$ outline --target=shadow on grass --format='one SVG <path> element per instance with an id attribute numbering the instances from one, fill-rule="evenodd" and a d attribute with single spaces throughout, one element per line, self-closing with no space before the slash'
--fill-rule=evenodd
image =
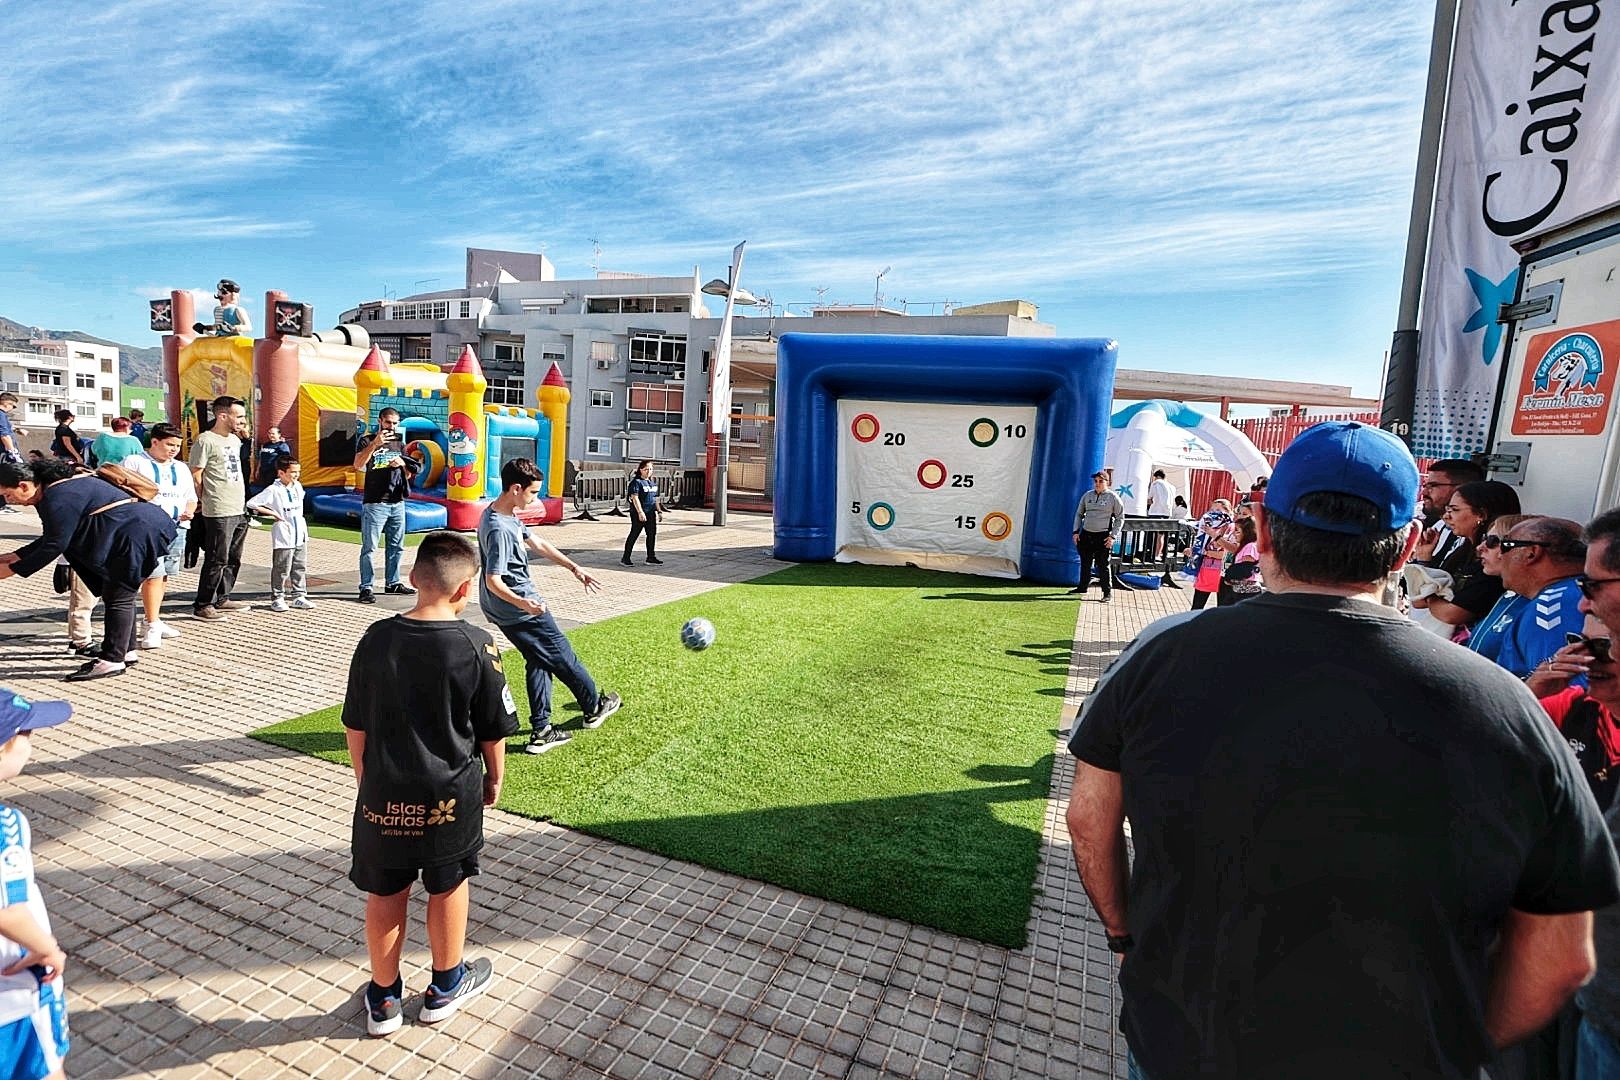
<path id="1" fill-rule="evenodd" d="M 1009 948 L 1025 946 L 1042 839 L 1038 819 L 1033 828 L 1012 824 L 991 809 L 997 804 L 1035 800 L 1045 809 L 1053 765 L 1051 753 L 1029 766 L 977 765 L 966 773 L 978 786 L 921 794 L 726 813 L 647 818 L 555 819 L 555 823 L 644 849 L 775 884 L 865 910 Z"/>

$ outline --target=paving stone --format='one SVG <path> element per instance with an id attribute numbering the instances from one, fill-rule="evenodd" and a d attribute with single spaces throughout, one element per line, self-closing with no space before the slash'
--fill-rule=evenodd
<path id="1" fill-rule="evenodd" d="M 340 701 L 353 644 L 369 623 L 409 607 L 401 597 L 354 604 L 358 546 L 316 538 L 309 553 L 317 611 L 279 615 L 256 609 L 210 625 L 187 615 L 195 571 L 183 572 L 170 598 L 171 623 L 183 633 L 122 678 L 68 685 L 62 600 L 51 596 L 47 574 L 0 583 L 0 670 L 25 693 L 69 697 L 77 718 L 36 742 L 34 763 L 0 795 L 31 815 L 41 886 L 74 965 L 68 974 L 75 1032 L 73 1076 L 440 1076 L 1017 1076 L 1125 1074 L 1113 964 L 1075 873 L 1063 816 L 1074 767 L 1058 738 L 1027 948 L 1009 952 L 495 811 L 487 815 L 483 873 L 475 884 L 469 951 L 495 960 L 498 982 L 461 1017 L 432 1029 L 414 1023 L 428 964 L 417 908 L 406 954 L 407 1026 L 386 1041 L 365 1038 L 359 992 L 367 977 L 362 898 L 346 881 L 353 779 L 346 769 L 244 737 L 252 729 Z M 723 531 L 707 524 L 708 513 L 673 512 L 660 530 L 661 572 L 617 565 L 625 524 L 570 521 L 545 535 L 606 583 L 587 595 L 557 568 L 537 563 L 536 579 L 565 628 L 697 594 L 772 571 L 769 517 L 736 513 Z M 1108 661 L 1147 622 L 1186 605 L 1187 592 L 1117 592 L 1114 604 L 1079 603 L 1063 728 Z M 267 530 L 250 532 L 238 594 L 251 602 L 262 597 L 269 558 Z M 0 551 L 37 536 L 37 519 L 30 511 L 0 519 Z M 266 658 L 295 657 L 296 679 Z"/>

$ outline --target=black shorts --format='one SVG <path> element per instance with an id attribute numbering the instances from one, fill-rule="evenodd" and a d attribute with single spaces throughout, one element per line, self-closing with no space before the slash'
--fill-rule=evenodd
<path id="1" fill-rule="evenodd" d="M 464 881 L 480 873 L 477 852 L 459 860 L 416 869 L 391 868 L 364 866 L 356 862 L 351 864 L 349 880 L 363 891 L 380 896 L 391 896 L 407 889 L 415 882 L 419 874 L 427 894 L 438 895 L 453 891 Z"/>

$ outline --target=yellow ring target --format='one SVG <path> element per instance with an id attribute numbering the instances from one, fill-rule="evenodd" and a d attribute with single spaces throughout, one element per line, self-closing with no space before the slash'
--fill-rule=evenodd
<path id="1" fill-rule="evenodd" d="M 1006 514 L 1001 512 L 993 512 L 981 518 L 981 533 L 990 541 L 1002 541 L 1012 534 L 1013 524 L 1010 517 Z"/>

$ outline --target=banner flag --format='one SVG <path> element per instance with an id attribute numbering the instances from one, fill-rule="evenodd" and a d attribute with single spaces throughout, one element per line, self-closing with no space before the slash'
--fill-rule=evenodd
<path id="1" fill-rule="evenodd" d="M 1504 356 L 1505 326 L 1497 321 L 1499 307 L 1516 299 L 1519 260 L 1511 242 L 1620 201 L 1620 27 L 1620 10 L 1604 19 L 1600 0 L 1464 0 L 1458 16 L 1421 313 L 1421 343 L 1412 443 L 1418 458 L 1451 458 L 1484 451 Z"/>
<path id="2" fill-rule="evenodd" d="M 738 289 L 746 240 L 735 247 L 730 272 L 726 303 L 711 365 L 712 377 L 710 432 L 717 435 L 726 429 L 730 421 L 732 393 L 730 367 L 733 311 L 735 306 L 735 294 Z"/>

